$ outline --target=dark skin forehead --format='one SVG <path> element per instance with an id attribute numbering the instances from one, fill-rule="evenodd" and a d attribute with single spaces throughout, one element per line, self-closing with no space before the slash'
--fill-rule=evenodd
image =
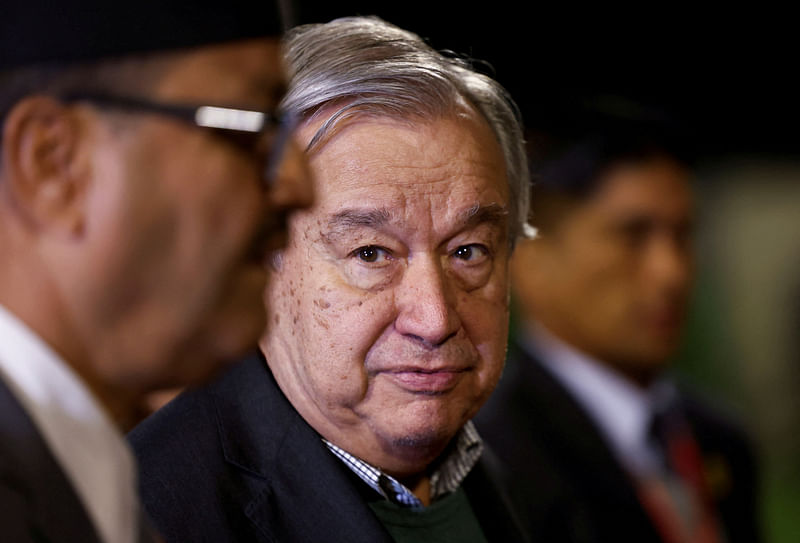
<path id="1" fill-rule="evenodd" d="M 274 38 L 261 38 L 199 48 L 176 55 L 170 67 L 155 90 L 158 97 L 168 100 L 234 106 L 249 109 L 259 109 L 274 108 L 284 96 L 287 86 L 279 41 Z"/>

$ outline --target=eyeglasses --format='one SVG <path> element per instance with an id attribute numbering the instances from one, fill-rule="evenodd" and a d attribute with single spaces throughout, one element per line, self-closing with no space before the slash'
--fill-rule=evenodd
<path id="1" fill-rule="evenodd" d="M 264 188 L 270 188 L 274 182 L 291 134 L 298 124 L 296 116 L 284 112 L 272 111 L 255 111 L 208 105 L 199 105 L 167 104 L 138 98 L 88 93 L 73 93 L 59 97 L 66 102 L 88 102 L 97 106 L 117 109 L 128 112 L 143 112 L 164 115 L 190 123 L 198 127 L 212 129 L 220 136 L 237 146 L 258 154 L 267 146 L 263 175 Z"/>

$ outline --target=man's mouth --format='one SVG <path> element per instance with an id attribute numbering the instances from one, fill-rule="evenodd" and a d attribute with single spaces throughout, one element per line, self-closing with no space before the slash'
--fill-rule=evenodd
<path id="1" fill-rule="evenodd" d="M 403 390 L 415 393 L 426 394 L 440 394 L 445 393 L 455 388 L 468 370 L 463 368 L 446 368 L 436 369 L 414 368 L 400 368 L 381 372 Z"/>

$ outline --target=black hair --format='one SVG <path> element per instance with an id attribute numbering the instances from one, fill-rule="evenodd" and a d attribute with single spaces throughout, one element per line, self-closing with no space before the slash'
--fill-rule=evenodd
<path id="1" fill-rule="evenodd" d="M 687 167 L 694 163 L 694 155 L 688 132 L 680 122 L 657 109 L 640 107 L 633 113 L 610 112 L 594 108 L 574 111 L 563 119 L 562 125 L 548 134 L 548 141 L 540 152 L 540 159 L 534 175 L 535 184 L 543 189 L 569 194 L 578 197 L 590 194 L 602 176 L 610 167 L 621 162 L 635 162 L 658 156 L 666 156 Z"/>
<path id="2" fill-rule="evenodd" d="M 126 96 L 136 96 L 146 94 L 163 74 L 170 61 L 177 52 L 140 54 L 117 58 L 65 64 L 50 63 L 18 68 L 0 72 L 0 119 L 4 118 L 17 102 L 30 95 L 41 94 L 51 95 L 56 97 L 76 92 L 95 93 L 122 94 Z"/>
<path id="3" fill-rule="evenodd" d="M 666 157 L 689 169 L 696 161 L 692 143 L 684 124 L 661 110 L 628 103 L 626 108 L 618 108 L 613 111 L 598 107 L 576 106 L 560 118 L 558 125 L 537 137 L 539 145 L 531 156 L 533 224 L 539 228 L 549 228 L 565 211 L 565 207 L 589 198 L 599 186 L 610 169 L 622 163 L 636 163 L 659 157 Z"/>

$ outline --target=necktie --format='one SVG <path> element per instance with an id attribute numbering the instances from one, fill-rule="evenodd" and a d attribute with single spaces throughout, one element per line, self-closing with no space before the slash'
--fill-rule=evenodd
<path id="1" fill-rule="evenodd" d="M 662 453 L 664 462 L 663 469 L 659 475 L 641 480 L 639 491 L 643 503 L 666 543 L 723 543 L 709 492 L 704 477 L 700 450 L 685 419 L 678 408 L 674 407 L 654 413 L 650 430 L 650 437 Z"/>

